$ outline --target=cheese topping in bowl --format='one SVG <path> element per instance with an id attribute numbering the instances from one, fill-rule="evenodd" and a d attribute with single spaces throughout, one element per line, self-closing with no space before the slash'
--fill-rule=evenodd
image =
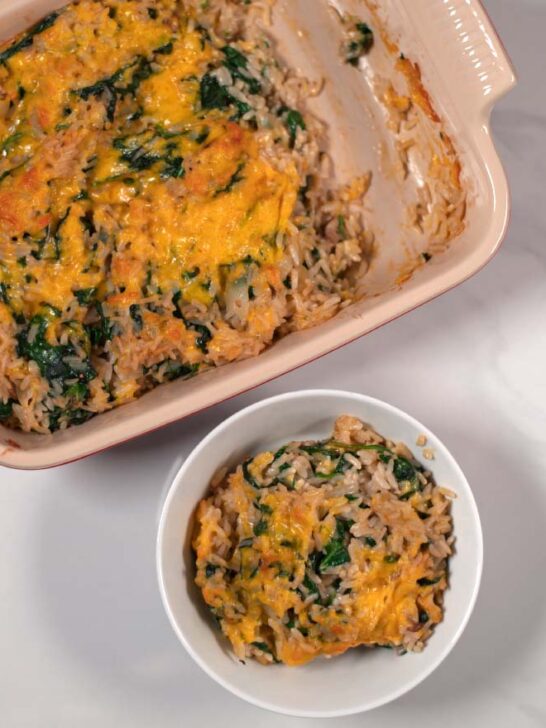
<path id="1" fill-rule="evenodd" d="M 293 442 L 274 452 L 264 452 L 246 461 L 215 485 L 211 496 L 199 504 L 194 545 L 197 563 L 196 583 L 239 659 L 254 658 L 265 664 L 277 662 L 298 666 L 321 655 L 333 657 L 355 646 L 377 646 L 420 651 L 443 616 L 443 594 L 447 587 L 448 563 L 453 543 L 449 493 L 435 484 L 431 476 L 404 445 L 390 442 L 355 417 L 343 416 L 337 419 L 332 437 L 322 442 Z"/>

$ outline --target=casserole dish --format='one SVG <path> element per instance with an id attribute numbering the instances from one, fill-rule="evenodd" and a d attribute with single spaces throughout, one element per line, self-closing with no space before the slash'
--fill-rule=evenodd
<path id="1" fill-rule="evenodd" d="M 313 18 L 306 15 L 307 2 L 277 2 L 272 31 L 281 55 L 310 80 L 327 79 L 322 94 L 309 102 L 309 109 L 328 124 L 337 179 L 342 182 L 371 169 L 373 183 L 365 204 L 378 247 L 361 287 L 364 298 L 321 326 L 287 336 L 259 357 L 202 374 L 193 381 L 168 384 L 121 408 L 101 415 L 83 426 L 47 436 L 0 430 L 0 464 L 25 468 L 48 467 L 85 456 L 164 425 L 288 371 L 358 337 L 456 285 L 483 266 L 497 249 L 505 230 L 508 213 L 508 187 L 489 135 L 488 119 L 493 103 L 515 83 L 511 67 L 479 3 L 462 2 L 447 6 L 423 0 L 412 4 L 411 17 L 401 1 L 389 0 L 376 9 L 372 3 L 354 2 L 335 3 L 336 9 L 344 14 L 357 14 L 378 29 L 375 51 L 361 66 L 361 74 L 340 63 L 339 50 L 342 34 L 331 4 L 320 3 Z M 447 134 L 454 144 L 461 161 L 468 204 L 464 230 L 447 249 L 431 246 L 436 230 L 407 215 L 417 208 L 428 186 L 434 143 Z M 426 106 L 429 95 L 420 92 L 404 67 L 407 57 L 422 69 L 425 89 L 433 100 L 433 110 L 414 127 L 414 137 L 404 149 L 405 159 L 401 166 L 401 140 L 385 102 L 386 79 Z M 23 0 L 0 12 L 4 37 L 9 37 L 64 3 Z M 434 257 L 427 266 L 415 264 L 421 253 L 427 261 L 432 251 Z"/>

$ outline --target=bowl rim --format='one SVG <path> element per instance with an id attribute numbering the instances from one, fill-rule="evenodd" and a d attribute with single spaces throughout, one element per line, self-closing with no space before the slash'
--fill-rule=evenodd
<path id="1" fill-rule="evenodd" d="M 367 712 L 392 702 L 415 688 L 434 672 L 447 657 L 456 645 L 468 624 L 477 600 L 483 572 L 483 531 L 476 501 L 470 485 L 462 469 L 443 441 L 417 419 L 399 408 L 380 399 L 359 393 L 340 389 L 313 389 L 294 390 L 260 400 L 238 411 L 212 429 L 191 451 L 174 475 L 161 509 L 156 542 L 156 566 L 159 589 L 163 605 L 170 623 L 179 640 L 197 665 L 211 678 L 228 691 L 248 703 L 277 714 L 303 718 L 327 718 L 342 717 Z M 199 454 L 219 435 L 236 424 L 250 414 L 282 401 L 296 401 L 303 398 L 329 397 L 344 395 L 361 402 L 382 408 L 390 414 L 405 421 L 427 436 L 433 437 L 435 450 L 441 450 L 444 458 L 457 475 L 464 487 L 464 496 L 467 500 L 472 516 L 472 524 L 476 531 L 477 545 L 476 575 L 470 598 L 460 618 L 456 630 L 438 656 L 413 678 L 384 696 L 361 705 L 348 708 L 316 711 L 292 709 L 284 709 L 280 705 L 241 689 L 210 667 L 208 663 L 193 647 L 174 615 L 164 575 L 163 560 L 165 530 L 172 504 L 187 472 Z"/>

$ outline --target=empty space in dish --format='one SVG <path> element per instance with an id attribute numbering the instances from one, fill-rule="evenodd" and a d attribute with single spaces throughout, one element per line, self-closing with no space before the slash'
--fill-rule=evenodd
<path id="1" fill-rule="evenodd" d="M 310 14 L 308 0 L 277 0 L 271 31 L 283 60 L 312 81 L 325 80 L 322 94 L 309 99 L 308 109 L 327 124 L 329 149 L 337 182 L 341 184 L 370 171 L 372 183 L 365 201 L 367 225 L 377 241 L 369 270 L 361 283 L 363 298 L 321 326 L 286 336 L 258 357 L 201 374 L 194 380 L 163 385 L 135 402 L 99 416 L 85 425 L 49 436 L 28 434 L 0 428 L 0 463 L 20 467 L 44 467 L 84 456 L 191 414 L 307 362 L 383 324 L 461 282 L 485 264 L 497 248 L 506 225 L 508 198 L 505 179 L 489 135 L 488 116 L 493 103 L 514 84 L 512 70 L 478 2 L 452 1 L 449 8 L 432 0 L 412 0 L 411 6 L 402 0 L 385 0 L 378 11 L 362 0 L 315 2 Z M 410 212 L 421 198 L 433 161 L 452 141 L 461 163 L 461 178 L 466 194 L 464 227 L 448 245 L 434 242 L 429 229 L 413 224 Z M 419 109 L 405 165 L 401 165 L 398 135 L 384 97 L 391 81 L 396 93 L 412 96 L 413 91 L 398 63 L 401 54 L 421 68 L 424 85 L 441 122 Z M 342 62 L 340 51 L 344 35 L 339 13 L 351 13 L 368 23 L 375 33 L 375 45 L 357 69 Z M 65 2 L 21 0 L 0 8 L 2 37 L 9 37 Z M 425 266 L 423 251 L 434 256 Z"/>

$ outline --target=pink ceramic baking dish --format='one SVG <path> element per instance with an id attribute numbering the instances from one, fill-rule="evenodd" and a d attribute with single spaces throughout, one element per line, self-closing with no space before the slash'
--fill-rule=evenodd
<path id="1" fill-rule="evenodd" d="M 93 454 L 187 416 L 298 367 L 357 338 L 449 290 L 481 269 L 494 256 L 504 236 L 509 216 L 509 192 L 506 178 L 490 135 L 490 114 L 495 103 L 515 85 L 512 66 L 479 0 L 351 0 L 277 0 L 272 31 L 282 56 L 311 79 L 326 78 L 323 94 L 309 104 L 314 112 L 328 123 L 337 177 L 342 181 L 370 169 L 374 180 L 366 203 L 380 249 L 365 282 L 368 296 L 321 326 L 285 337 L 257 358 L 204 373 L 189 382 L 176 382 L 161 386 L 135 402 L 99 416 L 85 425 L 47 436 L 17 432 L 0 427 L 0 465 L 24 469 L 36 469 L 54 466 Z M 399 283 L 408 253 L 427 249 L 426 235 L 409 229 L 404 214 L 422 182 L 418 156 L 410 163 L 410 174 L 403 180 L 390 172 L 387 160 L 393 148 L 393 134 L 377 94 L 377 79 L 391 76 L 397 84 L 395 64 L 400 51 L 419 65 L 427 91 L 461 159 L 468 201 L 465 229 L 445 251 L 420 268 L 403 284 Z M 339 62 L 340 28 L 333 10 L 351 12 L 377 26 L 378 17 L 372 15 L 374 3 L 387 32 L 377 35 L 376 46 L 359 73 Z M 6 39 L 64 3 L 57 0 L 11 0 L 0 5 L 0 34 Z M 389 38 L 397 42 L 398 50 L 389 49 Z"/>

